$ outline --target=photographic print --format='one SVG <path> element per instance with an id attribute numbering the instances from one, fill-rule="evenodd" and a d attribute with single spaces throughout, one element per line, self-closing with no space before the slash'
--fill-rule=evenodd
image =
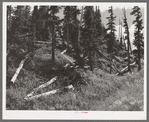
<path id="1" fill-rule="evenodd" d="M 147 3 L 126 3 L 114 2 L 116 3 L 90 2 L 75 3 L 67 2 L 60 3 L 49 2 L 45 3 L 39 2 L 27 2 L 23 3 L 15 2 L 11 3 L 5 1 L 3 4 L 3 84 L 3 119 L 88 119 L 94 120 L 101 119 L 121 119 L 126 120 L 130 119 L 142 120 L 146 119 L 146 81 L 146 66 L 147 60 L 146 43 L 147 11 L 146 13 Z"/>

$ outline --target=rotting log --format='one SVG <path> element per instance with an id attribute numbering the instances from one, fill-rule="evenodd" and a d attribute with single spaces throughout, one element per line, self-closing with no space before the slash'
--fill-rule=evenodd
<path id="1" fill-rule="evenodd" d="M 37 95 L 30 97 L 26 97 L 23 99 L 29 100 L 36 99 L 42 96 L 44 96 L 44 97 L 49 95 L 54 94 L 61 90 L 62 89 L 58 89 L 54 90 L 47 92 Z M 69 89 L 73 89 L 75 88 L 71 85 L 68 86 L 63 88 L 64 90 L 64 88 Z"/>
<path id="2" fill-rule="evenodd" d="M 49 81 L 45 83 L 34 89 L 33 90 L 32 92 L 27 95 L 27 97 L 29 97 L 33 96 L 34 93 L 43 88 L 46 87 L 51 84 L 55 81 L 56 81 L 57 77 L 52 78 L 50 81 Z"/>
<path id="3" fill-rule="evenodd" d="M 15 83 L 14 82 L 16 81 L 17 77 L 19 74 L 25 62 L 29 55 L 30 54 L 26 55 L 26 58 L 21 61 L 18 68 L 17 69 L 11 80 L 11 82 Z"/>

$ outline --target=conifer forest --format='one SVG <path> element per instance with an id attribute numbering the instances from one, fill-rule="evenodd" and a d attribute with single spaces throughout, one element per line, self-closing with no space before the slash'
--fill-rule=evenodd
<path id="1" fill-rule="evenodd" d="M 6 71 L 6 110 L 47 110 L 51 111 L 64 110 L 108 111 L 144 111 L 144 12 L 143 8 L 134 5 L 133 7 L 129 9 L 125 8 L 119 9 L 120 14 L 119 15 L 115 12 L 115 8 L 109 4 L 106 8 L 104 15 L 99 6 L 55 6 L 47 5 L 7 5 L 7 14 L 6 18 L 7 22 L 6 30 L 7 28 Z M 133 29 L 129 28 L 133 25 Z M 102 19 L 106 16 L 104 20 Z"/>

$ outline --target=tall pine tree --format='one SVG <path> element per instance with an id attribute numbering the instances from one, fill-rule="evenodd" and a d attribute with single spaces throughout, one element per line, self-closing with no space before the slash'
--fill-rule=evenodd
<path id="1" fill-rule="evenodd" d="M 34 6 L 33 12 L 32 15 L 32 21 L 33 35 L 33 40 L 35 41 L 37 38 L 36 32 L 37 28 L 38 19 L 39 15 L 38 10 L 38 6 Z"/>
<path id="2" fill-rule="evenodd" d="M 71 8 L 73 7 L 69 6 L 65 6 L 64 9 L 64 18 L 66 25 L 67 29 L 65 30 L 67 30 L 67 34 L 66 39 L 67 37 L 67 48 L 69 48 L 70 42 L 69 35 L 70 37 L 69 32 L 69 24 L 71 20 Z"/>
<path id="3" fill-rule="evenodd" d="M 110 15 L 111 16 L 107 17 L 108 21 L 107 26 L 109 27 L 107 29 L 109 32 L 107 36 L 108 39 L 107 44 L 107 51 L 110 55 L 110 73 L 111 75 L 112 67 L 112 61 L 113 53 L 113 49 L 115 38 L 115 30 L 116 32 L 115 27 L 115 21 L 114 23 L 116 16 L 114 16 L 113 11 L 113 7 L 111 6 L 108 11 L 110 14 Z"/>
<path id="4" fill-rule="evenodd" d="M 56 47 L 55 40 L 55 26 L 57 22 L 58 18 L 55 14 L 59 12 L 60 7 L 58 6 L 51 6 L 49 10 L 50 10 L 50 15 L 52 16 L 48 19 L 50 19 L 50 23 L 52 24 L 51 31 L 52 29 L 52 59 L 54 62 L 55 58 L 55 45 Z"/>
<path id="5" fill-rule="evenodd" d="M 134 6 L 132 10 L 131 15 L 134 15 L 136 17 L 134 21 L 133 22 L 133 23 L 135 26 L 134 39 L 134 43 L 133 43 L 137 48 L 137 58 L 138 68 L 138 72 L 141 68 L 141 60 L 140 62 L 141 56 L 141 51 L 143 51 L 143 48 L 144 44 L 143 39 L 144 39 L 142 31 L 143 29 L 143 22 L 141 10 L 138 6 Z"/>
<path id="6" fill-rule="evenodd" d="M 84 42 L 83 40 L 84 55 L 87 57 L 88 57 L 89 60 L 89 64 L 92 71 L 93 69 L 93 55 L 94 47 L 93 43 L 95 31 L 94 15 L 94 11 L 93 6 L 87 6 L 84 8 L 83 23 L 83 30 L 82 28 L 83 33 L 82 31 L 83 38 Z"/>

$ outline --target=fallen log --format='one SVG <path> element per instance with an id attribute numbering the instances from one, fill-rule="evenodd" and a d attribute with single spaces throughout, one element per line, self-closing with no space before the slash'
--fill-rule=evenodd
<path id="1" fill-rule="evenodd" d="M 41 41 L 35 41 L 32 43 L 38 43 L 47 44 L 51 44 L 51 42 Z"/>
<path id="2" fill-rule="evenodd" d="M 33 33 L 28 33 L 24 35 L 20 35 L 19 38 L 20 38 L 33 35 Z"/>
<path id="3" fill-rule="evenodd" d="M 118 75 L 121 73 L 121 74 L 127 70 L 128 68 L 128 66 L 125 67 L 125 68 L 120 71 L 120 73 L 115 74 Z M 135 62 L 131 64 L 129 65 L 131 66 L 135 66 L 136 62 Z"/>
<path id="4" fill-rule="evenodd" d="M 55 81 L 56 81 L 57 77 L 52 78 L 50 81 L 49 81 L 45 83 L 34 89 L 33 90 L 32 92 L 27 95 L 27 97 L 29 97 L 33 96 L 34 93 L 43 88 L 46 87 L 51 84 Z"/>
<path id="5" fill-rule="evenodd" d="M 54 90 L 47 92 L 37 95 L 31 97 L 27 97 L 23 98 L 26 100 L 30 100 L 38 98 L 42 96 L 44 96 L 44 97 L 49 95 L 54 94 L 61 90 L 61 89 L 57 89 L 55 90 Z M 75 88 L 71 85 L 68 86 L 63 88 L 62 89 L 66 88 L 67 89 L 73 89 Z"/>
<path id="6" fill-rule="evenodd" d="M 28 57 L 28 54 L 25 59 L 23 59 L 19 65 L 19 66 L 16 71 L 11 80 L 11 82 L 13 82 L 14 83 L 17 78 L 17 77 L 19 74 L 25 62 Z"/>

